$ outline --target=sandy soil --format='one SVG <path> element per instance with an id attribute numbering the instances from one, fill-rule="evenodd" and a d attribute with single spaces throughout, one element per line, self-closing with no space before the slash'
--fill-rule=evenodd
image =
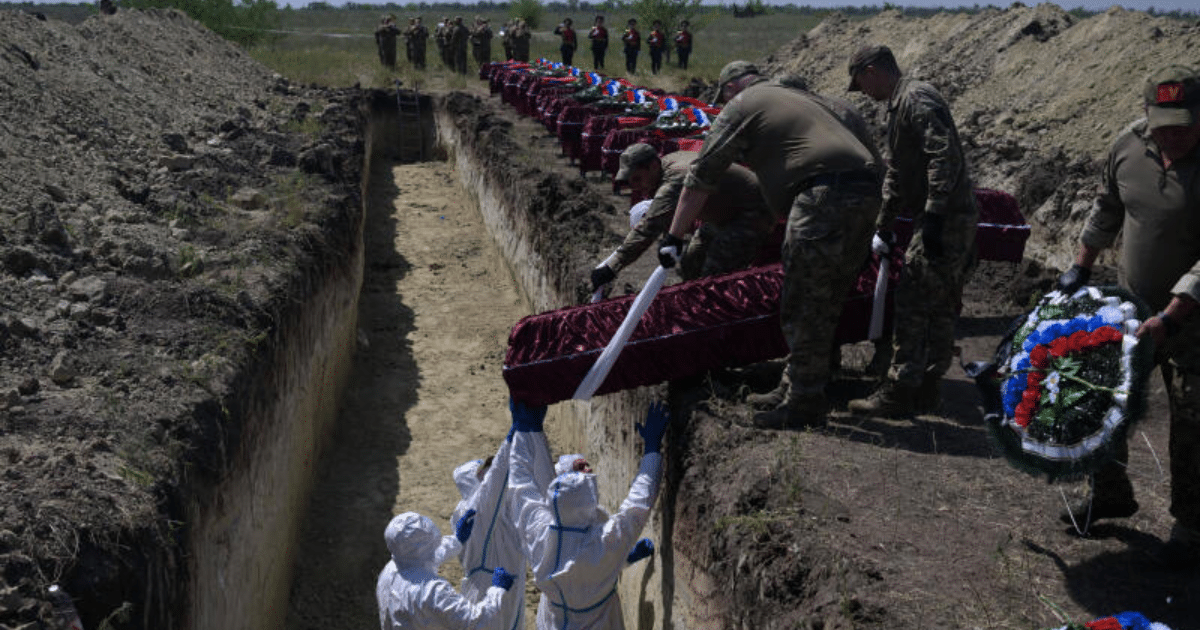
<path id="1" fill-rule="evenodd" d="M 369 261 L 360 302 L 361 345 L 334 452 L 325 457 L 328 468 L 316 490 L 298 561 L 287 628 L 366 629 L 378 625 L 373 580 L 388 558 L 381 534 L 391 515 L 411 510 L 432 517 L 445 534 L 453 532 L 449 517 L 459 498 L 450 473 L 459 463 L 493 454 L 508 430 L 507 389 L 500 374 L 510 326 L 530 312 L 495 245 L 486 232 L 474 202 L 461 187 L 448 162 L 377 167 L 392 169 L 371 188 L 366 240 Z M 457 586 L 462 570 L 453 560 L 443 565 L 443 574 Z M 558 448 L 551 428 L 552 448 Z"/>

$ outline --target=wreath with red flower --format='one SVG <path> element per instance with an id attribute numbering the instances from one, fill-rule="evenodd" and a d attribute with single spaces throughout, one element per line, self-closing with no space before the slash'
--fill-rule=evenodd
<path id="1" fill-rule="evenodd" d="M 1152 343 L 1139 341 L 1135 332 L 1149 312 L 1145 305 L 1129 292 L 1113 287 L 1084 287 L 1070 296 L 1056 291 L 1047 294 L 1027 316 L 1021 319 L 998 349 L 995 373 L 1000 382 L 1000 410 L 988 415 L 994 433 L 1012 463 L 1032 473 L 1047 475 L 1050 480 L 1075 479 L 1094 471 L 1141 413 L 1145 378 L 1152 367 Z"/>

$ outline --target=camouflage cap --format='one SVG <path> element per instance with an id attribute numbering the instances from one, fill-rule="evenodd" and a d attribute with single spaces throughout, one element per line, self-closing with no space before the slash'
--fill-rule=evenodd
<path id="1" fill-rule="evenodd" d="M 882 59 L 890 59 L 895 66 L 895 58 L 891 50 L 886 45 L 873 45 L 861 46 L 850 58 L 848 65 L 850 80 L 848 91 L 859 91 L 855 76 L 859 72 L 868 66 Z"/>
<path id="2" fill-rule="evenodd" d="M 736 60 L 730 62 L 723 67 L 719 76 L 717 90 L 717 101 L 721 99 L 723 90 L 727 84 L 744 76 L 751 74 L 759 74 L 758 68 L 752 63 L 741 60 Z"/>
<path id="3" fill-rule="evenodd" d="M 1154 72 L 1147 77 L 1144 89 L 1144 100 L 1150 129 L 1168 126 L 1191 126 L 1196 120 L 1194 112 L 1200 105 L 1200 80 L 1195 69 L 1181 65 L 1170 65 Z"/>
<path id="4" fill-rule="evenodd" d="M 614 178 L 615 182 L 624 182 L 628 180 L 632 171 L 648 163 L 653 159 L 658 157 L 657 151 L 650 145 L 643 143 L 636 143 L 626 148 L 619 157 L 619 169 Z"/>

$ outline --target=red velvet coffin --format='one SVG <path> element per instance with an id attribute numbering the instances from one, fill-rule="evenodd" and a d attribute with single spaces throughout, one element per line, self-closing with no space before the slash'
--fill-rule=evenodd
<path id="1" fill-rule="evenodd" d="M 783 356 L 788 352 L 780 329 L 778 300 L 782 282 L 782 267 L 777 264 L 665 287 L 655 298 L 603 384 L 598 389 L 596 395 L 697 375 L 713 368 L 751 364 Z M 569 399 L 627 314 L 635 296 L 626 296 L 592 304 L 565 308 L 520 319 L 511 332 L 503 373 L 513 398 L 538 406 Z M 844 343 L 866 339 L 877 269 L 874 262 L 863 271 L 846 305 L 835 337 Z M 900 263 L 891 264 L 893 284 Z M 886 321 L 891 321 L 890 298 Z"/>
<path id="2" fill-rule="evenodd" d="M 597 395 L 700 374 L 712 368 L 744 365 L 782 357 L 787 351 L 778 322 L 778 298 L 782 280 L 782 267 L 778 263 L 721 276 L 705 278 L 664 288 L 648 309 Z M 511 330 L 503 374 L 513 397 L 531 404 L 548 404 L 570 398 L 629 310 L 635 296 L 626 296 L 588 305 L 569 307 L 524 318 Z M 976 189 L 981 218 L 977 238 L 981 260 L 1020 261 L 1029 231 L 1012 196 L 999 191 Z M 841 344 L 866 340 L 878 267 L 876 256 L 871 261 L 860 273 L 845 303 L 835 336 Z M 885 334 L 892 326 L 892 292 L 899 275 L 903 252 L 897 248 L 889 268 L 890 280 L 885 312 Z M 778 256 L 779 233 L 764 253 Z"/>
<path id="3" fill-rule="evenodd" d="M 578 159 L 582 154 L 582 133 L 585 122 L 601 111 L 597 108 L 587 105 L 567 105 L 562 109 L 558 117 L 556 127 L 559 140 L 565 154 L 572 159 Z"/>
<path id="4" fill-rule="evenodd" d="M 1007 193 L 990 189 L 978 188 L 974 190 L 979 211 L 976 243 L 979 259 L 1006 262 L 1018 262 L 1022 260 L 1025 244 L 1031 233 L 1031 227 L 1025 220 L 1020 211 L 1015 197 Z M 904 211 L 896 222 L 894 227 L 899 245 L 906 246 L 911 239 L 913 228 L 911 215 Z"/>

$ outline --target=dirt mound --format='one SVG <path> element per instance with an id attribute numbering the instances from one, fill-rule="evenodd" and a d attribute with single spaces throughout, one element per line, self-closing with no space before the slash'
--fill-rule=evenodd
<path id="1" fill-rule="evenodd" d="M 307 278 L 349 251 L 358 199 L 363 135 L 356 94 L 295 87 L 181 13 L 172 11 L 122 12 L 69 25 L 6 9 L 0 15 L 0 194 L 0 406 L 0 627 L 20 627 L 48 617 L 41 595 L 51 581 L 87 602 L 158 602 L 150 608 L 137 606 L 137 627 L 173 627 L 165 593 L 183 592 L 182 509 L 195 484 L 219 477 L 238 446 L 240 406 L 255 383 L 254 361 L 270 352 L 276 327 L 305 295 Z M 83 611 L 88 619 L 103 619 L 112 609 Z"/>
<path id="2" fill-rule="evenodd" d="M 1148 73 L 1170 63 L 1191 63 L 1200 44 L 1200 25 L 1114 7 L 1104 13 L 1078 19 L 1052 3 L 1029 7 L 1016 3 L 1006 10 L 987 9 L 974 14 L 941 13 L 929 18 L 911 18 L 893 9 L 861 21 L 834 16 L 767 59 L 770 71 L 805 73 L 816 91 L 844 95 L 848 81 L 846 65 L 851 51 L 866 43 L 879 42 L 891 46 L 903 71 L 934 84 L 949 100 L 971 160 L 976 184 L 1012 192 L 1035 230 L 1026 254 L 1057 267 L 1068 266 L 1080 224 L 1099 186 L 1099 168 L 1110 143 L 1122 129 L 1142 114 L 1141 88 Z M 860 95 L 852 97 L 861 110 L 884 120 L 881 107 Z"/>

